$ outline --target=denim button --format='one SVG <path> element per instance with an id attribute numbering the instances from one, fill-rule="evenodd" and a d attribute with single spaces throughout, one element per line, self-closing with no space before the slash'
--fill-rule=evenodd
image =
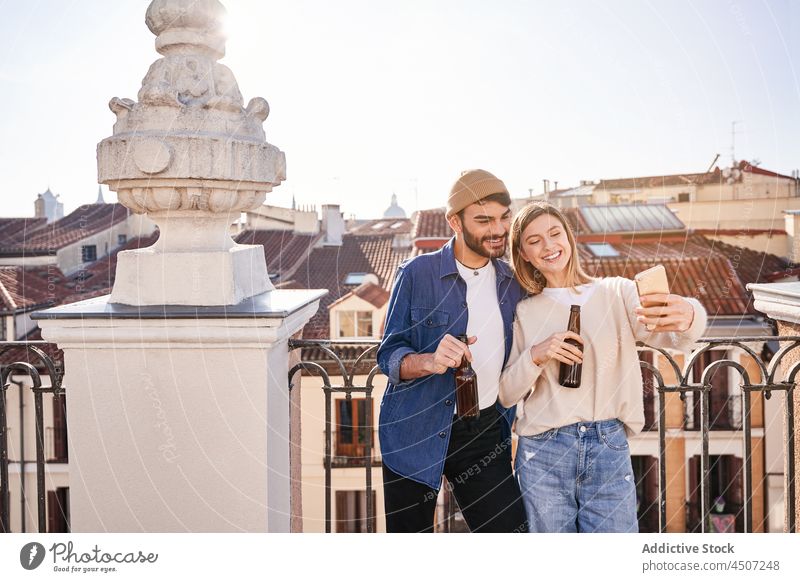
<path id="1" fill-rule="evenodd" d="M 429 319 L 425 322 L 429 325 L 432 325 L 432 321 L 433 320 Z"/>
<path id="2" fill-rule="evenodd" d="M 439 433 L 439 435 L 441 438 L 445 438 L 446 437 L 446 433 L 443 431 Z"/>
<path id="3" fill-rule="evenodd" d="M 452 400 L 449 400 L 449 399 L 445 401 L 445 405 L 447 406 L 451 406 L 453 404 Z"/>
<path id="4" fill-rule="evenodd" d="M 582 425 L 581 427 L 580 425 L 580 432 L 585 433 L 587 429 L 586 428 L 586 427 Z"/>

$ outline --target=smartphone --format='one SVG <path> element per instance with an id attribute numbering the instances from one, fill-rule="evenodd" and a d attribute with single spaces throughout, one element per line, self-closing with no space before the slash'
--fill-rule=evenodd
<path id="1" fill-rule="evenodd" d="M 655 293 L 669 294 L 669 287 L 665 268 L 661 265 L 657 265 L 635 275 L 634 278 L 639 296 Z M 663 303 L 651 302 L 642 302 L 642 307 L 649 307 L 663 305 Z M 649 323 L 646 328 L 651 331 L 656 327 Z"/>

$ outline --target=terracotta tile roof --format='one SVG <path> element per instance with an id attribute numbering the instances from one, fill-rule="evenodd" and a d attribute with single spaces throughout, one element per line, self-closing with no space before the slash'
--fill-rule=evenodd
<path id="1" fill-rule="evenodd" d="M 381 235 L 388 234 L 392 235 L 407 234 L 411 232 L 413 224 L 411 219 L 405 218 L 380 218 L 366 221 L 355 225 L 347 230 L 350 234 L 363 235 Z"/>
<path id="2" fill-rule="evenodd" d="M 658 256 L 647 258 L 597 259 L 583 263 L 585 269 L 589 275 L 606 277 L 613 276 L 620 276 L 633 279 L 634 275 L 657 264 L 663 264 L 666 270 L 671 292 L 681 295 L 698 299 L 711 316 L 726 315 L 745 315 L 749 312 L 747 292 L 727 258 L 713 253 L 703 257 L 686 257 L 679 258 Z"/>
<path id="3" fill-rule="evenodd" d="M 0 249 L 12 248 L 24 244 L 24 241 L 40 229 L 46 226 L 47 222 L 47 218 L 0 218 Z"/>
<path id="4" fill-rule="evenodd" d="M 738 165 L 739 169 L 745 172 L 750 172 L 756 174 L 773 177 L 781 178 L 789 180 L 794 180 L 794 178 L 790 176 L 785 175 L 762 168 L 755 166 L 751 165 L 751 163 L 744 160 L 741 160 Z M 744 178 L 740 177 L 740 181 Z"/>
<path id="5" fill-rule="evenodd" d="M 314 234 L 298 234 L 288 230 L 247 230 L 234 237 L 235 242 L 242 244 L 258 244 L 263 245 L 268 273 L 274 282 L 289 280 L 300 263 L 308 257 L 314 247 L 323 235 L 322 233 Z"/>
<path id="6" fill-rule="evenodd" d="M 610 179 L 603 179 L 594 187 L 599 190 L 633 189 L 644 188 L 651 188 L 673 186 L 687 186 L 697 184 L 701 184 L 712 183 L 721 181 L 721 175 L 717 167 L 716 172 L 702 173 L 694 173 L 654 176 Z"/>
<path id="7" fill-rule="evenodd" d="M 82 206 L 67 216 L 48 225 L 39 228 L 17 244 L 0 248 L 0 253 L 9 256 L 16 256 L 22 254 L 45 254 L 65 247 L 91 235 L 101 232 L 126 219 L 129 211 L 121 204 L 91 204 Z"/>
<path id="8" fill-rule="evenodd" d="M 381 308 L 388 302 L 390 295 L 389 291 L 380 286 L 368 281 L 363 283 L 348 293 L 331 303 L 328 307 L 329 309 L 335 305 L 343 301 L 352 295 L 354 295 L 368 302 L 377 308 Z"/>
<path id="9" fill-rule="evenodd" d="M 726 181 L 719 167 L 715 167 L 712 171 L 705 173 L 692 173 L 657 176 L 636 177 L 600 180 L 595 188 L 605 190 L 651 188 L 700 184 L 721 184 Z M 740 171 L 744 172 L 785 179 L 792 181 L 792 177 L 754 166 L 742 159 L 737 165 Z M 743 181 L 745 176 L 739 175 L 737 182 Z"/>
<path id="10" fill-rule="evenodd" d="M 23 346 L 13 345 L 4 345 L 0 342 L 0 363 L 5 365 L 17 362 L 25 362 L 30 364 L 36 368 L 40 373 L 47 371 L 46 367 L 38 356 L 30 350 Z M 35 346 L 51 358 L 56 368 L 57 373 L 63 374 L 64 366 L 64 358 L 63 351 L 57 348 L 56 344 L 50 343 L 45 343 Z M 41 330 L 37 327 L 18 341 L 24 341 L 28 342 L 37 341 L 42 341 Z M 50 385 L 50 382 L 44 380 L 43 384 Z"/>
<path id="11" fill-rule="evenodd" d="M 99 259 L 71 276 L 74 285 L 72 294 L 64 299 L 63 303 L 70 303 L 107 294 L 111 292 L 115 278 L 118 254 L 121 251 L 149 247 L 158 240 L 159 231 L 155 230 L 151 235 L 132 239 L 106 256 Z"/>
<path id="12" fill-rule="evenodd" d="M 67 279 L 56 265 L 45 265 L 34 267 L 10 266 L 0 267 L 0 312 L 29 311 L 39 307 L 46 307 L 57 305 L 72 292 Z"/>
<path id="13" fill-rule="evenodd" d="M 344 234 L 342 246 L 326 246 L 315 248 L 296 270 L 291 281 L 286 286 L 292 288 L 328 289 L 329 293 L 320 300 L 320 309 L 303 330 L 303 338 L 330 338 L 328 307 L 331 303 L 353 290 L 357 285 L 345 285 L 346 276 L 351 273 L 372 273 L 378 277 L 379 285 L 386 290 L 391 289 L 395 273 L 400 263 L 410 255 L 410 249 L 396 249 L 392 247 L 393 236 L 388 235 L 372 236 L 363 236 Z"/>
<path id="14" fill-rule="evenodd" d="M 446 208 L 436 208 L 438 209 L 421 210 L 415 213 L 414 220 L 414 225 L 411 232 L 412 239 L 425 238 L 438 238 L 447 240 L 452 236 L 452 232 L 446 220 Z"/>
<path id="15" fill-rule="evenodd" d="M 673 292 L 698 298 L 712 315 L 744 315 L 757 313 L 752 304 L 752 296 L 746 289 L 747 284 L 757 282 L 769 282 L 778 272 L 790 275 L 791 265 L 779 257 L 715 241 L 700 235 L 685 232 L 678 236 L 648 237 L 630 237 L 626 240 L 613 240 L 609 243 L 620 253 L 619 257 L 596 258 L 585 243 L 579 242 L 578 246 L 582 263 L 590 274 L 601 276 L 617 275 L 632 278 L 636 273 L 659 263 L 663 264 L 667 270 Z"/>
<path id="16" fill-rule="evenodd" d="M 565 208 L 561 210 L 573 231 L 576 236 L 590 232 L 589 226 L 586 223 L 578 208 Z"/>
<path id="17" fill-rule="evenodd" d="M 736 272 L 741 283 L 745 286 L 751 283 L 767 283 L 786 278 L 800 275 L 791 263 L 785 259 L 772 254 L 760 252 L 695 235 L 695 238 L 702 239 L 712 251 L 726 257 Z M 753 306 L 753 295 L 747 290 L 747 313 L 759 313 Z"/>

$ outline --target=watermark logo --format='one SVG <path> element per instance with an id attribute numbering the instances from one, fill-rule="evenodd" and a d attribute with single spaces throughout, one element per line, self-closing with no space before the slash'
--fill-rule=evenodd
<path id="1" fill-rule="evenodd" d="M 46 552 L 44 546 L 41 544 L 36 542 L 32 542 L 24 545 L 20 552 L 20 562 L 23 568 L 27 570 L 33 570 L 40 566 L 45 558 Z"/>

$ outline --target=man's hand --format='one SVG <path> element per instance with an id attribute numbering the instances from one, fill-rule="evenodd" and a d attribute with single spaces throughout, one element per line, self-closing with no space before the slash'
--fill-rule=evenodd
<path id="1" fill-rule="evenodd" d="M 465 355 L 469 361 L 472 361 L 472 356 L 467 346 L 477 342 L 477 336 L 468 337 L 468 344 L 463 343 L 451 335 L 447 334 L 443 337 L 434 353 L 408 354 L 402 359 L 400 367 L 400 380 L 410 380 L 434 374 L 443 374 L 450 368 L 458 367 Z"/>
<path id="2" fill-rule="evenodd" d="M 462 342 L 450 334 L 446 334 L 440 342 L 433 356 L 431 373 L 438 374 L 444 373 L 450 368 L 460 367 L 463 357 L 466 357 L 468 361 L 472 362 L 472 356 L 468 346 L 474 344 L 477 340 L 477 336 L 469 336 L 467 344 Z"/>
<path id="3" fill-rule="evenodd" d="M 678 331 L 683 332 L 690 328 L 694 318 L 694 310 L 691 304 L 681 296 L 673 294 L 651 294 L 640 296 L 642 306 L 635 309 L 638 320 L 641 324 L 655 326 L 649 331 L 658 332 Z"/>

